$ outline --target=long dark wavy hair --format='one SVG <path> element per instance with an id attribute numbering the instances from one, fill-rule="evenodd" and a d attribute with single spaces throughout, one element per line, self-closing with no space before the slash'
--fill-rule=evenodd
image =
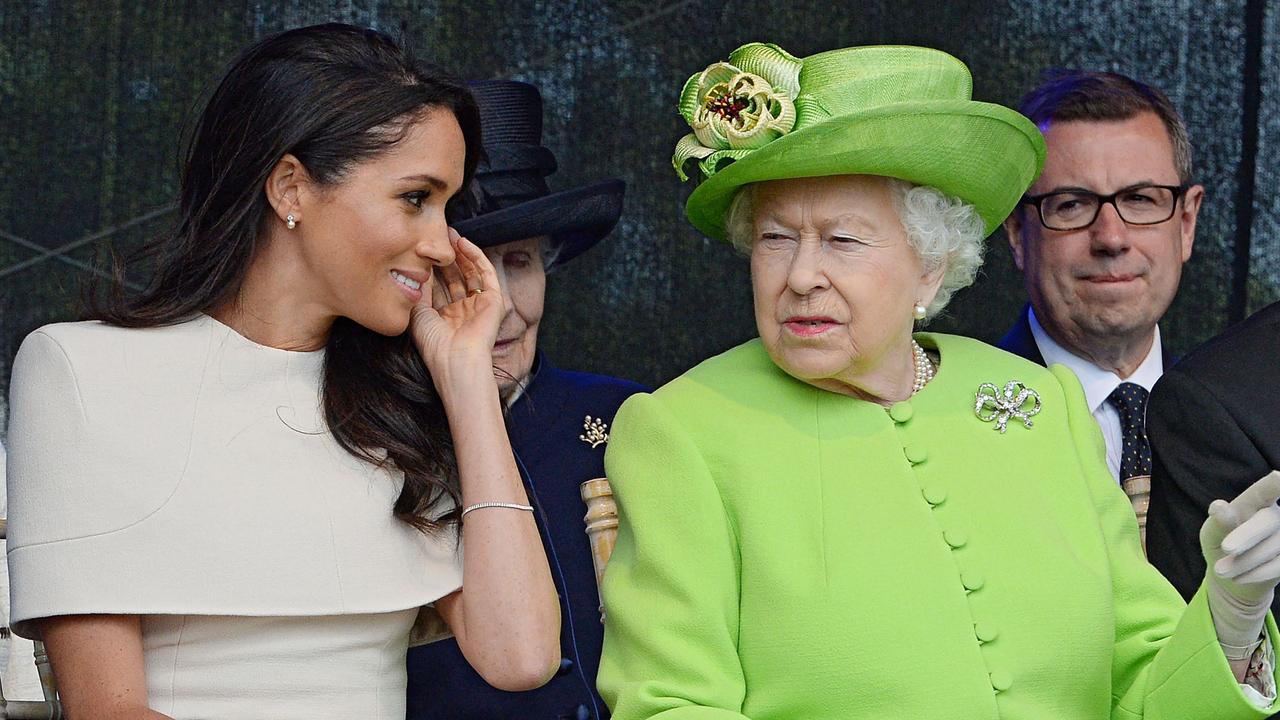
<path id="1" fill-rule="evenodd" d="M 335 185 L 353 165 L 375 158 L 399 142 L 414 120 L 427 109 L 448 109 L 458 119 L 466 144 L 465 181 L 470 182 L 481 148 L 479 112 L 466 85 L 439 70 L 420 63 L 384 33 L 342 24 L 324 24 L 287 31 L 266 38 L 249 47 L 233 62 L 200 115 L 185 146 L 178 217 L 173 230 L 143 247 L 140 256 L 154 264 L 155 272 L 140 293 L 125 295 L 119 263 L 115 285 L 108 294 L 90 291 L 84 317 L 123 327 L 150 327 L 181 323 L 234 299 L 265 236 L 272 212 L 263 187 L 282 156 L 292 154 L 303 164 L 313 182 Z M 404 474 L 404 484 L 392 510 L 398 518 L 428 533 L 438 533 L 457 523 L 460 488 L 447 419 L 427 369 L 408 334 L 385 337 L 342 317 L 334 323 L 327 341 L 322 399 L 329 428 L 342 448 L 373 463 L 391 463 Z M 440 512 L 446 498 L 452 501 L 449 512 Z"/>

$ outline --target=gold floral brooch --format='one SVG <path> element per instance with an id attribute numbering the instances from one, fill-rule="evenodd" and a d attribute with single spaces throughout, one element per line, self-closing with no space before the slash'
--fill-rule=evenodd
<path id="1" fill-rule="evenodd" d="M 584 433 L 579 436 L 580 440 L 590 445 L 593 449 L 607 442 L 609 438 L 608 431 L 608 425 L 600 418 L 596 418 L 586 415 L 583 425 Z"/>

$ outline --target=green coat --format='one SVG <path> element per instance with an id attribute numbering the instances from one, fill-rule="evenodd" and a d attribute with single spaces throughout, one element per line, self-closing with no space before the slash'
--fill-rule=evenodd
<path id="1" fill-rule="evenodd" d="M 1246 701 L 1219 648 L 1203 594 L 1188 606 L 1143 558 L 1131 505 L 1105 467 L 1102 439 L 1073 374 L 1061 367 L 1046 369 L 968 338 L 921 333 L 920 343 L 941 353 L 938 375 L 921 393 L 891 409 L 813 388 L 782 373 L 755 340 L 703 363 L 651 395 L 632 396 L 617 414 L 605 464 L 620 505 L 621 530 L 605 581 L 606 637 L 598 684 L 616 719 L 832 719 L 1099 720 L 1106 718 L 1224 720 L 1267 717 Z M 1014 418 L 1003 435 L 974 415 L 978 385 L 1019 380 L 1039 393 L 1043 406 L 1030 429 Z"/>

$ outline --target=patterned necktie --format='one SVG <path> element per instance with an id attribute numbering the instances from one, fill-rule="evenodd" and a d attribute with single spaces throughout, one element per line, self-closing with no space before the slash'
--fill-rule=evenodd
<path id="1" fill-rule="evenodd" d="M 1149 392 L 1141 386 L 1130 382 L 1123 382 L 1114 389 L 1107 400 L 1119 413 L 1123 439 L 1119 479 L 1123 481 L 1136 476 L 1150 476 L 1152 467 L 1151 452 L 1145 430 L 1145 409 Z"/>

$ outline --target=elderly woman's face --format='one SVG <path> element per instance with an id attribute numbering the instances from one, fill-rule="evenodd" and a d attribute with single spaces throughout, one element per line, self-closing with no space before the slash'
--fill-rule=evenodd
<path id="1" fill-rule="evenodd" d="M 884 178 L 858 175 L 769 181 L 754 188 L 751 263 L 756 321 L 761 338 L 774 362 L 797 379 L 832 390 L 862 392 L 878 386 L 877 378 L 897 374 L 904 361 L 910 363 L 909 346 L 915 303 L 930 304 L 941 280 L 941 271 L 927 274 L 901 223 L 889 183 Z"/>
<path id="2" fill-rule="evenodd" d="M 494 366 L 499 371 L 498 380 L 500 393 L 504 398 L 515 389 L 517 383 L 526 381 L 535 358 L 539 323 L 543 314 L 545 294 L 545 272 L 541 251 L 544 238 L 535 237 L 485 248 L 485 253 L 493 264 L 506 300 L 507 312 L 502 321 L 492 353 Z"/>

